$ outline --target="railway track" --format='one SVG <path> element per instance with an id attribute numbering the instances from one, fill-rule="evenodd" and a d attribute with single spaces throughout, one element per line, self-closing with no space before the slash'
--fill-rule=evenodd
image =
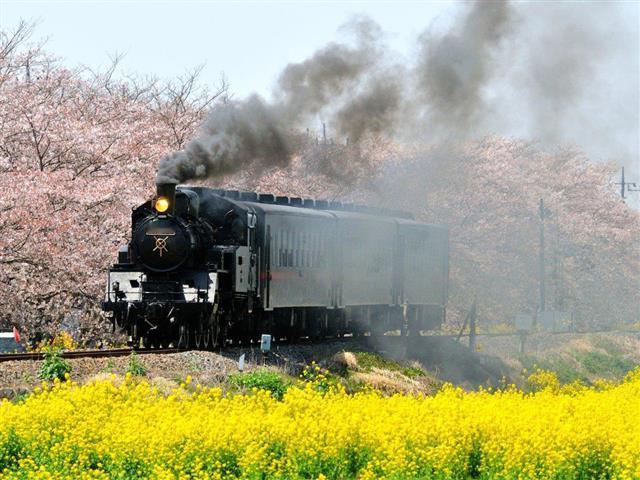
<path id="1" fill-rule="evenodd" d="M 75 358 L 87 358 L 91 357 L 96 358 L 126 356 L 131 354 L 134 350 L 130 348 L 122 348 L 120 349 L 96 350 L 85 350 L 67 351 L 61 352 L 62 358 L 70 359 Z M 20 361 L 31 360 L 35 361 L 44 359 L 45 354 L 38 352 L 26 352 L 24 353 L 16 353 L 0 354 L 0 362 L 11 361 Z M 136 353 L 142 355 L 152 353 L 160 354 L 171 353 L 176 353 L 181 351 L 185 351 L 184 349 L 170 348 L 164 349 L 136 350 Z"/>
<path id="2" fill-rule="evenodd" d="M 397 347 L 404 343 L 418 348 L 422 338 L 425 342 L 433 338 L 445 338 L 458 340 L 468 337 L 470 333 L 464 333 L 460 335 L 452 334 L 426 335 L 418 337 L 384 336 L 347 336 L 338 338 L 324 339 L 330 342 L 342 342 L 346 343 L 359 342 L 368 343 L 382 349 L 386 347 Z M 131 354 L 135 350 L 130 348 L 122 348 L 118 349 L 98 350 L 81 350 L 61 352 L 62 358 L 70 359 L 75 358 L 100 358 L 126 356 Z M 21 361 L 30 360 L 35 361 L 44 359 L 44 353 L 36 352 L 12 353 L 0 354 L 0 363 L 7 361 Z M 150 354 L 163 354 L 184 352 L 197 349 L 171 348 L 162 348 L 160 349 L 135 349 L 136 353 L 141 355 Z M 506 332 L 498 333 L 477 333 L 475 337 L 519 337 L 523 334 Z M 320 342 L 306 339 L 300 339 L 294 342 L 280 342 L 274 343 L 274 350 L 279 346 L 290 345 L 308 345 Z M 251 348 L 260 349 L 260 344 L 251 344 L 229 345 L 222 350 L 226 352 Z M 605 332 L 612 333 L 611 329 L 601 331 L 557 332 L 548 332 L 554 335 L 571 334 L 589 334 Z M 616 330 L 620 333 L 635 333 L 640 335 L 640 332 L 633 330 Z"/>
<path id="3" fill-rule="evenodd" d="M 148 354 L 161 354 L 176 353 L 190 351 L 197 351 L 197 349 L 174 348 L 144 349 L 120 348 L 122 349 L 90 350 L 85 350 L 65 351 L 61 352 L 61 357 L 66 359 L 81 358 L 100 358 L 126 356 L 134 352 L 141 355 Z M 345 336 L 345 337 L 326 339 L 326 341 L 347 343 L 358 342 L 384 342 L 386 345 L 397 344 L 407 339 L 407 337 L 394 336 L 372 337 L 368 336 L 364 337 Z M 45 354 L 40 352 L 24 352 L 22 353 L 6 353 L 0 354 L 0 363 L 8 361 L 25 361 L 29 360 L 36 361 L 44 359 Z M 273 349 L 277 349 L 278 346 L 293 345 L 306 345 L 318 343 L 318 340 L 300 339 L 294 342 L 282 341 L 273 344 Z M 254 344 L 243 344 L 229 345 L 222 350 L 227 352 L 237 350 L 243 350 L 249 348 L 260 349 L 260 343 Z M 220 351 L 219 348 L 214 351 Z"/>

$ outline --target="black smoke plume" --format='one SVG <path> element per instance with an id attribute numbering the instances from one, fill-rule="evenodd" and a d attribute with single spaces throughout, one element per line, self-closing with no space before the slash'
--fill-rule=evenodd
<path id="1" fill-rule="evenodd" d="M 354 36 L 352 42 L 333 42 L 315 52 L 307 61 L 286 65 L 277 80 L 271 101 L 254 96 L 217 105 L 194 139 L 183 150 L 161 159 L 156 180 L 177 182 L 225 176 L 251 166 L 266 169 L 287 164 L 298 149 L 294 133 L 316 122 L 319 116 L 327 121 L 333 136 L 356 147 L 371 134 L 431 143 L 458 141 L 489 134 L 525 137 L 543 142 L 578 144 L 595 157 L 635 162 L 638 157 L 638 25 L 623 19 L 629 13 L 616 6 L 593 3 L 527 4 L 498 0 L 467 3 L 454 22 L 441 33 L 430 28 L 418 37 L 414 57 L 398 62 L 399 55 L 386 46 L 384 33 L 373 21 L 360 17 L 353 20 L 344 29 Z"/>

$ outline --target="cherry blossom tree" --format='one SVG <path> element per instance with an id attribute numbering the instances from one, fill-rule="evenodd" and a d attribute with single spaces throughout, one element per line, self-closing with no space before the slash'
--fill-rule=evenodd
<path id="1" fill-rule="evenodd" d="M 0 322 L 5 327 L 11 324 L 19 326 L 27 335 L 58 330 L 62 323 L 71 324 L 83 338 L 99 337 L 107 326 L 98 313 L 107 268 L 113 261 L 118 245 L 127 242 L 131 209 L 153 193 L 156 164 L 161 156 L 179 147 L 176 131 L 188 138 L 202 120 L 210 103 L 225 92 L 224 84 L 213 93 L 197 86 L 197 71 L 181 80 L 188 87 L 182 88 L 175 82 L 166 87 L 153 80 L 114 80 L 117 58 L 107 71 L 68 70 L 38 48 L 25 47 L 30 28 L 23 23 L 13 34 L 0 36 L 0 192 Z"/>
<path id="2" fill-rule="evenodd" d="M 379 135 L 351 145 L 307 131 L 296 134 L 299 152 L 287 167 L 264 170 L 249 168 L 230 177 L 206 180 L 202 184 L 296 196 L 345 200 L 407 210 L 423 221 L 448 225 L 451 239 L 449 321 L 455 324 L 463 318 L 474 297 L 478 297 L 480 318 L 485 325 L 511 322 L 518 311 L 538 309 L 538 204 L 543 197 L 548 209 L 545 275 L 548 285 L 548 308 L 572 312 L 580 326 L 591 327 L 638 322 L 640 259 L 638 248 L 639 214 L 618 198 L 612 184 L 613 166 L 593 163 L 577 149 L 553 149 L 522 140 L 494 138 L 434 146 L 423 145 L 418 141 L 401 145 Z M 104 338 L 109 326 L 99 311 L 108 266 L 114 261 L 118 246 L 126 242 L 130 227 L 130 211 L 153 194 L 156 166 L 162 156 L 179 149 L 193 136 L 211 108 L 227 94 L 226 81 L 209 89 L 201 87 L 197 69 L 183 78 L 164 83 L 144 78 L 116 79 L 117 57 L 106 71 L 68 70 L 39 46 L 29 44 L 30 27 L 24 23 L 11 33 L 0 33 L 0 329 L 17 325 L 27 338 L 68 328 L 84 340 Z"/>

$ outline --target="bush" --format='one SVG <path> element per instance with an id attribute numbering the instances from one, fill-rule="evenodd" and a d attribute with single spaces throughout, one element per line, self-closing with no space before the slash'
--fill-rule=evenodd
<path id="1" fill-rule="evenodd" d="M 401 372 L 403 375 L 409 378 L 415 378 L 425 376 L 427 375 L 425 371 L 420 368 L 416 366 L 409 366 L 402 369 Z"/>
<path id="2" fill-rule="evenodd" d="M 384 357 L 378 354 L 370 352 L 355 352 L 358 367 L 365 372 L 369 372 L 374 368 L 398 372 L 409 378 L 414 378 L 426 375 L 426 372 L 415 365 L 407 366 L 395 361 Z"/>
<path id="3" fill-rule="evenodd" d="M 636 366 L 635 362 L 626 358 L 619 354 L 607 354 L 596 351 L 589 351 L 585 352 L 575 352 L 574 357 L 589 374 L 605 377 L 619 378 L 624 376 Z"/>
<path id="4" fill-rule="evenodd" d="M 147 372 L 146 368 L 134 350 L 130 355 L 126 371 L 126 373 L 130 374 L 134 376 L 145 376 Z"/>
<path id="5" fill-rule="evenodd" d="M 280 375 L 276 372 L 264 370 L 260 370 L 252 372 L 233 374 L 229 377 L 229 382 L 230 384 L 240 388 L 249 390 L 255 388 L 262 390 L 270 391 L 274 398 L 281 400 L 288 387 L 288 386 Z"/>
<path id="6" fill-rule="evenodd" d="M 59 349 L 51 348 L 44 352 L 45 359 L 38 372 L 38 378 L 45 380 L 56 380 L 54 379 L 64 380 L 71 370 L 71 365 L 66 360 L 62 358 L 61 352 Z"/>

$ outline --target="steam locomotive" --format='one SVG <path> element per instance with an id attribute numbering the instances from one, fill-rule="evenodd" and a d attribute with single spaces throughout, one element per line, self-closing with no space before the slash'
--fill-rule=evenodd
<path id="1" fill-rule="evenodd" d="M 232 343 L 256 342 L 262 334 L 271 334 L 274 341 L 370 334 L 376 336 L 395 329 L 405 335 L 439 327 L 445 318 L 448 280 L 448 231 L 444 227 L 417 222 L 409 214 L 343 203 L 218 189 L 161 184 L 157 186 L 157 196 L 132 210 L 131 243 L 120 248 L 117 262 L 109 270 L 103 311 L 111 312 L 114 328 L 125 329 L 132 346 L 159 347 L 212 348 Z"/>

